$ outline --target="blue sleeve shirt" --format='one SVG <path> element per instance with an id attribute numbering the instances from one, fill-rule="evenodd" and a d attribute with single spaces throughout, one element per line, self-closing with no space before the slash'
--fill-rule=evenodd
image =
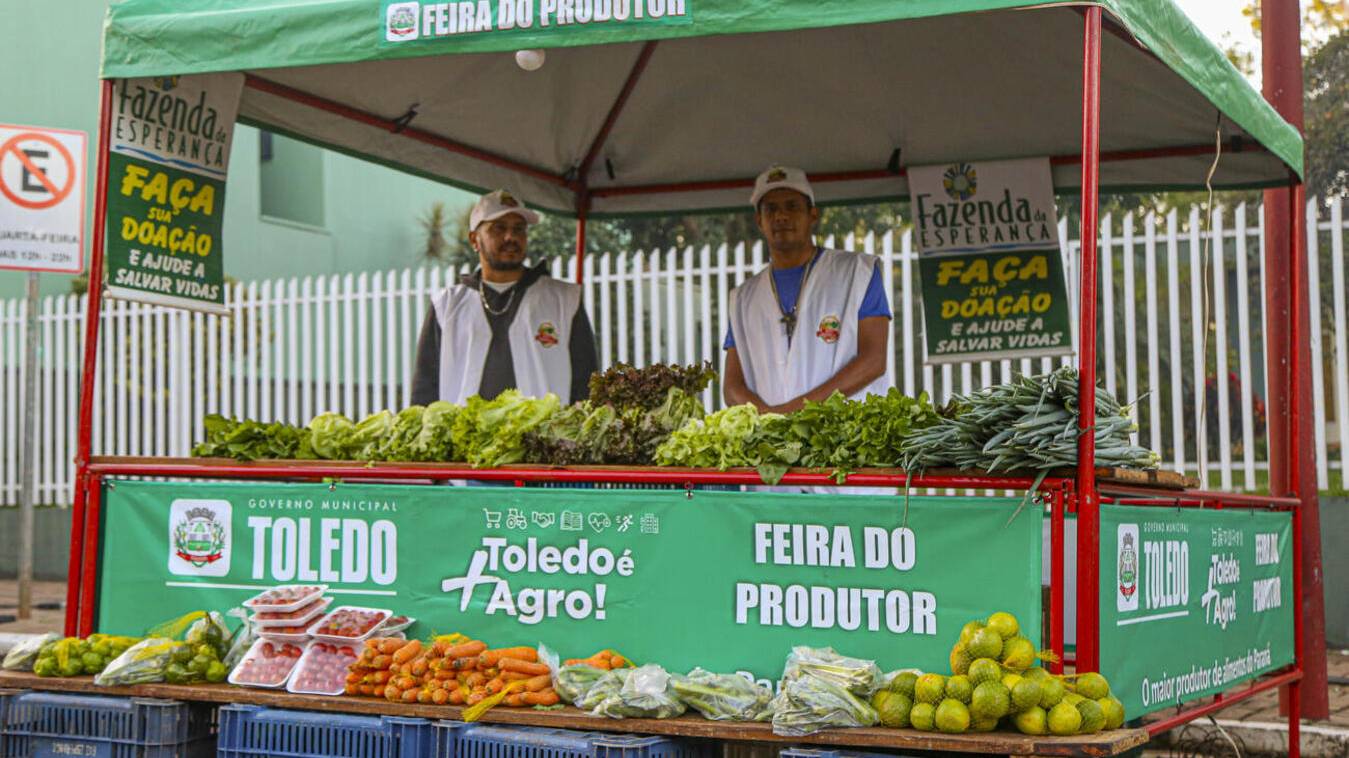
<path id="1" fill-rule="evenodd" d="M 873 267 L 873 273 L 858 311 L 858 320 L 875 317 L 893 318 L 882 279 L 880 265 Z M 805 266 L 780 271 L 772 270 L 774 276 L 781 308 L 785 313 L 795 306 L 805 270 Z M 729 326 L 723 345 L 724 351 L 736 347 L 732 330 Z"/>

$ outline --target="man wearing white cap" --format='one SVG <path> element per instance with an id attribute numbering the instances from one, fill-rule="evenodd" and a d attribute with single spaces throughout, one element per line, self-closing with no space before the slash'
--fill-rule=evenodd
<path id="1" fill-rule="evenodd" d="M 588 397 L 588 379 L 597 368 L 593 331 L 582 304 L 581 286 L 551 279 L 544 263 L 532 268 L 525 267 L 529 226 L 539 221 L 537 214 L 523 206 L 509 191 L 498 190 L 482 196 L 471 211 L 469 241 L 479 257 L 480 269 L 434 295 L 419 338 L 411 399 L 418 405 L 440 400 L 461 404 L 475 393 L 489 400 L 507 389 L 516 388 L 525 396 L 540 397 L 550 392 L 569 403 Z"/>
<path id="2" fill-rule="evenodd" d="M 774 165 L 758 176 L 751 199 L 757 225 L 764 236 L 771 256 L 770 266 L 741 284 L 730 295 L 723 392 L 728 404 L 752 403 L 762 411 L 786 413 L 800 408 L 806 400 L 824 400 L 836 391 L 853 398 L 885 393 L 892 385 L 886 376 L 891 314 L 877 258 L 867 254 L 825 249 L 814 244 L 813 231 L 819 217 L 811 186 L 802 170 Z"/>

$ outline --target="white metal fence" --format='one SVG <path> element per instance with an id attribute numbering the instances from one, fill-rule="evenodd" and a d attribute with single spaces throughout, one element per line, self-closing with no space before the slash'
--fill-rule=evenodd
<path id="1" fill-rule="evenodd" d="M 94 454 L 187 455 L 207 413 L 300 423 L 327 409 L 355 416 L 408 404 L 414 348 L 429 296 L 456 272 L 428 268 L 246 283 L 228 289 L 229 319 L 110 300 L 103 311 L 94 423 Z M 1285 323 L 1268 324 L 1263 301 L 1264 266 L 1259 208 L 1216 209 L 1209 226 L 1200 211 L 1102 219 L 1099 352 L 1106 389 L 1138 402 L 1139 441 L 1160 452 L 1168 467 L 1202 473 L 1223 489 L 1260 488 L 1267 465 L 1263 412 L 1265 343 L 1288 335 Z M 585 304 L 595 325 L 601 364 L 713 360 L 719 367 L 727 291 L 766 263 L 758 242 L 733 245 L 593 256 L 585 259 Z M 1324 489 L 1349 461 L 1349 359 L 1342 199 L 1307 206 L 1312 315 L 1315 410 L 1318 475 Z M 38 502 L 63 503 L 71 499 L 85 298 L 57 295 L 41 301 L 36 459 Z M 841 240 L 841 246 L 878 254 L 895 311 L 891 377 L 909 394 L 924 390 L 938 400 L 1025 372 L 1049 370 L 1048 358 L 923 367 L 916 262 L 908 232 Z M 23 386 L 23 301 L 0 301 L 0 504 L 14 504 L 18 496 L 18 448 Z M 1061 221 L 1072 306 L 1076 313 L 1076 244 Z M 574 262 L 554 261 L 554 276 L 574 277 Z M 704 398 L 710 408 L 721 403 L 715 387 Z"/>

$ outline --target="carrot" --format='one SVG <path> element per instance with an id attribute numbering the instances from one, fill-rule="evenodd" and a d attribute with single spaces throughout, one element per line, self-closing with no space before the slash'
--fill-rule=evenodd
<path id="1" fill-rule="evenodd" d="M 392 665 L 393 661 L 391 654 L 381 654 L 373 657 L 371 664 L 371 668 L 378 669 L 387 669 Z"/>
<path id="2" fill-rule="evenodd" d="M 384 693 L 385 698 L 391 702 L 397 702 L 401 701 L 402 691 L 392 684 L 385 686 Z"/>
<path id="3" fill-rule="evenodd" d="M 437 705 L 446 705 L 449 701 L 450 697 L 450 693 L 442 689 L 439 689 L 432 693 L 432 702 Z"/>
<path id="4" fill-rule="evenodd" d="M 611 667 L 615 669 L 626 667 L 631 664 L 622 655 L 613 655 L 610 659 Z"/>
<path id="5" fill-rule="evenodd" d="M 452 659 L 451 665 L 451 668 L 458 670 L 471 670 L 479 667 L 479 657 L 459 657 Z M 445 660 L 451 660 L 448 658 Z"/>
<path id="6" fill-rule="evenodd" d="M 460 705 L 464 704 L 466 697 L 466 691 L 462 688 L 456 688 L 458 689 L 451 690 L 449 694 L 449 704 Z"/>
<path id="7" fill-rule="evenodd" d="M 539 692 L 551 687 L 551 677 L 547 674 L 542 674 L 527 680 L 525 684 L 525 690 L 529 692 Z"/>
<path id="8" fill-rule="evenodd" d="M 456 678 L 453 672 L 447 671 L 437 671 L 432 675 L 435 680 L 440 681 L 455 681 Z"/>
<path id="9" fill-rule="evenodd" d="M 391 655 L 405 645 L 405 641 L 395 638 L 383 638 L 379 640 L 378 648 L 380 653 L 386 655 Z"/>
<path id="10" fill-rule="evenodd" d="M 474 692 L 467 697 L 465 701 L 467 705 L 471 706 L 476 705 L 487 697 L 486 693 Z"/>
<path id="11" fill-rule="evenodd" d="M 364 672 L 354 671 L 350 671 L 344 680 L 348 683 L 360 683 L 365 676 Z"/>
<path id="12" fill-rule="evenodd" d="M 533 647 L 521 647 L 503 648 L 492 650 L 487 650 L 479 655 L 480 667 L 487 668 L 494 666 L 503 658 L 512 658 L 532 662 L 537 661 L 537 651 Z"/>
<path id="13" fill-rule="evenodd" d="M 503 700 L 503 702 L 506 706 L 513 707 L 519 707 L 524 705 L 523 698 L 524 693 L 512 693 Z"/>
<path id="14" fill-rule="evenodd" d="M 500 692 L 504 687 L 506 683 L 500 678 L 496 678 L 489 680 L 486 684 L 486 688 L 493 694 Z"/>
<path id="15" fill-rule="evenodd" d="M 486 643 L 478 640 L 471 640 L 471 641 L 459 644 L 446 645 L 443 649 L 443 657 L 454 658 L 477 656 L 483 653 L 487 648 Z"/>
<path id="16" fill-rule="evenodd" d="M 471 688 L 483 685 L 487 682 L 488 678 L 486 675 L 481 672 L 474 671 L 466 674 L 463 680 L 464 683 Z"/>
<path id="17" fill-rule="evenodd" d="M 420 640 L 411 640 L 406 644 L 399 648 L 392 655 L 392 663 L 401 665 L 409 662 L 422 652 L 422 644 Z"/>
<path id="18" fill-rule="evenodd" d="M 603 657 L 599 653 L 588 658 L 573 659 L 569 659 L 564 663 L 567 665 L 587 665 L 604 670 L 610 670 L 612 665 L 609 657 Z"/>
<path id="19" fill-rule="evenodd" d="M 411 665 L 411 673 L 415 676 L 424 676 L 427 674 L 429 667 L 429 663 L 425 658 L 421 658 L 414 661 Z"/>
<path id="20" fill-rule="evenodd" d="M 402 692 L 401 701 L 406 704 L 417 703 L 419 692 L 414 689 L 407 689 Z"/>
<path id="21" fill-rule="evenodd" d="M 432 701 L 432 694 L 430 690 L 423 689 L 418 692 L 417 701 L 420 704 L 430 704 Z"/>
<path id="22" fill-rule="evenodd" d="M 519 672 L 514 672 L 508 671 L 500 674 L 498 678 L 500 678 L 507 682 L 518 681 L 525 681 L 531 678 L 531 675 Z"/>
<path id="23" fill-rule="evenodd" d="M 549 688 L 539 692 L 526 692 L 521 697 L 522 701 L 527 705 L 539 705 L 548 706 L 557 704 L 559 701 L 559 696 L 553 689 Z"/>
<path id="24" fill-rule="evenodd" d="M 499 660 L 498 667 L 503 671 L 510 671 L 528 674 L 533 676 L 550 673 L 549 667 L 545 664 L 507 657 Z"/>
<path id="25" fill-rule="evenodd" d="M 360 685 L 356 683 L 348 682 L 345 686 L 345 694 L 350 695 L 357 695 L 361 694 Z"/>

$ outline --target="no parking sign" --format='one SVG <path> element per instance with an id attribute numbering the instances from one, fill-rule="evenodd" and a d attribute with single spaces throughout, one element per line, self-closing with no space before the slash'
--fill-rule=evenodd
<path id="1" fill-rule="evenodd" d="M 82 132 L 58 129 L 0 124 L 0 268 L 77 274 L 83 269 L 84 187 L 86 172 L 86 135 Z"/>

